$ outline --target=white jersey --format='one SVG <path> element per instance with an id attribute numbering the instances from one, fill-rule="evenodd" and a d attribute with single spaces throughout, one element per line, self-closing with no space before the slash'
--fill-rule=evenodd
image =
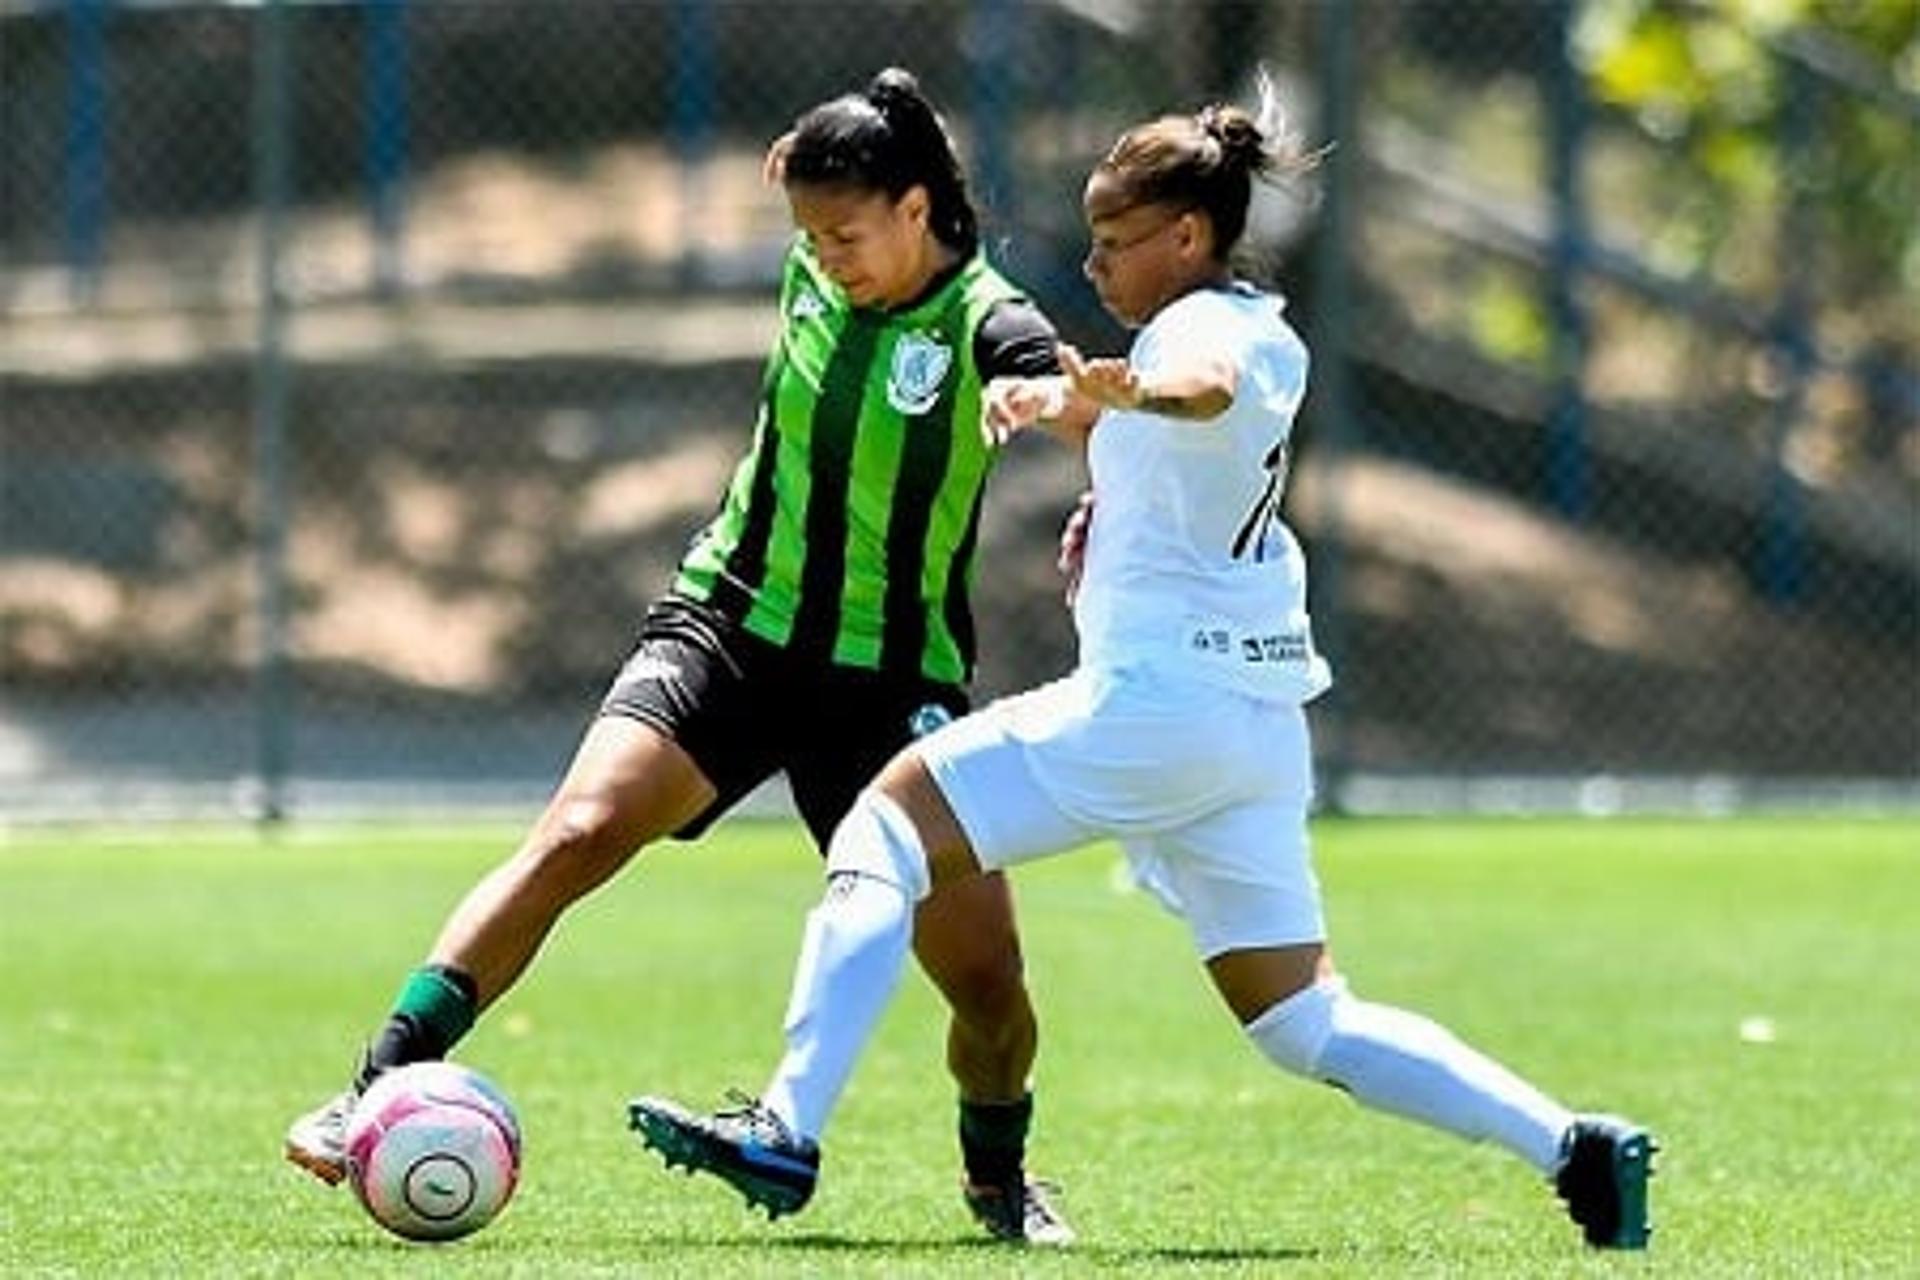
<path id="1" fill-rule="evenodd" d="M 1232 405 L 1220 418 L 1201 423 L 1134 411 L 1106 410 L 1089 438 L 1089 462 L 1096 503 L 1075 610 L 1082 665 L 1100 670 L 1148 666 L 1176 670 L 1259 698 L 1298 703 L 1314 698 L 1332 683 L 1327 665 L 1314 649 L 1306 604 L 1305 563 L 1297 541 L 1278 517 L 1292 423 L 1305 393 L 1307 348 L 1282 317 L 1284 300 L 1241 282 L 1189 293 L 1162 309 L 1136 337 L 1128 361 L 1143 380 L 1201 357 L 1226 358 L 1239 370 Z"/>

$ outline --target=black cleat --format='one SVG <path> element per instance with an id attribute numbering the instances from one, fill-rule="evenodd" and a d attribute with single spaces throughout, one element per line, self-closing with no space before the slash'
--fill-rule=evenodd
<path id="1" fill-rule="evenodd" d="M 642 1097 L 629 1103 L 629 1126 L 640 1134 L 644 1145 L 660 1152 L 667 1167 L 708 1171 L 739 1190 L 750 1206 L 766 1208 L 769 1220 L 797 1211 L 809 1201 L 818 1179 L 819 1151 L 815 1142 L 795 1136 L 778 1116 L 753 1098 L 738 1094 L 739 1107 L 706 1115 L 692 1113 L 665 1099 Z"/>
<path id="2" fill-rule="evenodd" d="M 979 1186 L 963 1181 L 963 1195 L 970 1212 L 992 1237 L 1002 1241 L 1048 1247 L 1067 1247 L 1075 1242 L 1077 1236 L 1054 1202 L 1058 1190 L 1053 1184 L 1023 1177 L 1018 1182 L 1005 1187 Z"/>
<path id="3" fill-rule="evenodd" d="M 1586 1115 L 1577 1118 L 1566 1139 L 1564 1160 L 1553 1180 L 1571 1218 L 1582 1228 L 1586 1242 L 1596 1248 L 1645 1249 L 1652 1229 L 1648 1216 L 1648 1182 L 1658 1145 L 1646 1130 L 1614 1116 Z"/>

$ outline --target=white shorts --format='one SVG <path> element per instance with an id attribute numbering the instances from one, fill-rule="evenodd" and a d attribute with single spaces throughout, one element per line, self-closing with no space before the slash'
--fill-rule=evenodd
<path id="1" fill-rule="evenodd" d="M 1001 869 L 1111 836 L 1122 842 L 1136 881 L 1187 923 L 1203 960 L 1227 951 L 1324 941 L 1324 920 L 1305 827 L 1312 791 L 1309 739 L 1304 711 L 1296 705 L 1263 701 L 1195 681 L 1170 680 L 1148 670 L 1080 671 L 1061 680 L 990 704 L 915 745 L 985 868 Z"/>

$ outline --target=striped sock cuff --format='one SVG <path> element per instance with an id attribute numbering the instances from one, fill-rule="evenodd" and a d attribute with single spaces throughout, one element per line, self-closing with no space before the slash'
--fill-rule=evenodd
<path id="1" fill-rule="evenodd" d="M 471 977 L 460 970 L 444 965 L 433 964 L 420 967 L 409 974 L 395 1002 L 393 1014 L 411 1019 L 424 1034 L 430 1058 L 442 1056 L 470 1030 L 477 1015 L 476 988 Z"/>

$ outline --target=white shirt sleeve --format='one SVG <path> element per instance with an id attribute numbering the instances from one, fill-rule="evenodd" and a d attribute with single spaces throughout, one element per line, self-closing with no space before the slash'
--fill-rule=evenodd
<path id="1" fill-rule="evenodd" d="M 1240 371 L 1236 395 L 1250 395 L 1263 410 L 1290 420 L 1298 410 L 1305 393 L 1308 360 L 1307 349 L 1288 331 L 1283 331 L 1276 339 L 1257 343 L 1247 353 Z"/>
<path id="2" fill-rule="evenodd" d="M 1129 360 L 1141 375 L 1158 374 L 1224 359 L 1235 369 L 1235 402 L 1248 398 L 1261 410 L 1291 419 L 1303 399 L 1306 377 L 1306 351 L 1280 318 L 1283 300 L 1273 295 L 1200 289 L 1167 306 L 1141 331 Z M 1248 307 L 1249 299 L 1257 297 L 1264 307 Z"/>
<path id="3" fill-rule="evenodd" d="M 1231 311 L 1219 305 L 1212 290 L 1197 290 L 1164 307 L 1144 328 L 1135 343 L 1129 362 L 1142 374 L 1158 374 L 1226 356 L 1238 367 L 1240 351 Z"/>

